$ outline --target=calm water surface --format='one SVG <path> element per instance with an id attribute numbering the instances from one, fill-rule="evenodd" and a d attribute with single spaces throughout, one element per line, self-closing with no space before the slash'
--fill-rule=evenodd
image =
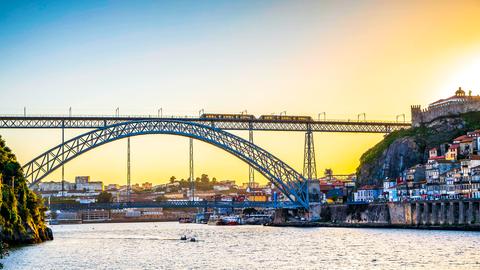
<path id="1" fill-rule="evenodd" d="M 5 269 L 373 269 L 480 269 L 480 232 L 468 232 L 380 229 L 314 228 L 281 228 L 257 226 L 241 226 L 227 227 L 191 224 L 165 223 L 125 223 L 121 224 L 99 224 L 61 225 L 51 226 L 54 232 L 55 240 L 43 244 L 25 247 L 12 251 L 9 257 L 4 259 Z M 195 235 L 201 242 L 184 242 L 177 240 L 182 234 Z"/>

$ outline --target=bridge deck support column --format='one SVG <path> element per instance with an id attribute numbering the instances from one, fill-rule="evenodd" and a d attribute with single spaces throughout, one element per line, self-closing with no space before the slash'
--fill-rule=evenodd
<path id="1" fill-rule="evenodd" d="M 437 223 L 438 215 L 438 208 L 437 203 L 433 202 L 431 206 L 431 210 L 432 214 L 431 212 L 430 223 L 431 225 L 435 225 Z"/>
<path id="2" fill-rule="evenodd" d="M 475 220 L 475 224 L 480 224 L 480 202 L 478 202 L 477 205 L 476 209 L 475 207 L 476 216 Z"/>
<path id="3" fill-rule="evenodd" d="M 449 225 L 453 225 L 454 223 L 454 208 L 455 210 L 454 204 L 455 206 L 454 202 L 450 202 L 449 205 L 447 220 L 447 222 Z"/>
<path id="4" fill-rule="evenodd" d="M 466 220 L 466 224 L 472 224 L 473 222 L 473 202 L 469 202 L 468 205 L 467 213 L 466 218 L 467 218 Z"/>
<path id="5" fill-rule="evenodd" d="M 441 202 L 440 207 L 439 220 L 439 224 L 442 225 L 445 223 L 446 210 L 445 203 L 443 202 Z"/>
<path id="6" fill-rule="evenodd" d="M 465 222 L 465 205 L 463 201 L 459 201 L 459 215 L 458 224 L 464 224 Z"/>
<path id="7" fill-rule="evenodd" d="M 423 212 L 422 223 L 425 225 L 429 223 L 429 218 L 430 214 L 429 207 L 430 206 L 428 202 L 424 202 L 426 203 L 423 203 Z"/>
<path id="8" fill-rule="evenodd" d="M 421 222 L 421 207 L 420 203 L 415 203 L 415 216 L 414 223 L 415 225 L 419 225 Z"/>

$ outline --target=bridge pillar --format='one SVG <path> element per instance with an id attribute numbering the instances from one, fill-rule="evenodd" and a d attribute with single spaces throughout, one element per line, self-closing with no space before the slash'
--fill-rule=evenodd
<path id="1" fill-rule="evenodd" d="M 458 224 L 464 224 L 465 222 L 465 205 L 463 201 L 459 201 L 459 215 Z"/>
<path id="2" fill-rule="evenodd" d="M 431 225 L 435 225 L 437 223 L 438 215 L 438 210 L 437 203 L 433 202 L 431 206 L 431 210 L 430 223 Z"/>
<path id="3" fill-rule="evenodd" d="M 305 191 L 306 196 L 307 200 L 307 203 L 309 203 L 309 181 L 317 179 L 316 164 L 314 145 L 314 139 L 310 124 L 307 124 L 307 131 L 305 135 L 304 158 L 303 175 L 306 180 Z"/>
<path id="4" fill-rule="evenodd" d="M 305 135 L 304 157 L 303 175 L 307 180 L 317 179 L 316 164 L 314 145 L 314 142 L 313 133 L 311 130 L 310 125 Z"/>
<path id="5" fill-rule="evenodd" d="M 476 213 L 475 224 L 480 224 L 480 202 L 478 202 L 476 207 L 475 208 L 476 210 L 475 211 Z"/>
<path id="6" fill-rule="evenodd" d="M 418 203 L 415 203 L 415 215 L 414 224 L 416 225 L 420 225 L 421 221 L 421 207 L 420 203 L 416 202 Z"/>
<path id="7" fill-rule="evenodd" d="M 465 223 L 468 224 L 472 224 L 473 222 L 473 202 L 468 202 L 468 206 L 466 214 L 466 219 Z"/>
<path id="8" fill-rule="evenodd" d="M 425 225 L 429 223 L 430 210 L 429 207 L 430 206 L 428 202 L 425 202 L 423 205 L 423 210 L 422 223 Z"/>
<path id="9" fill-rule="evenodd" d="M 193 138 L 189 138 L 189 162 L 190 188 L 190 192 L 192 199 L 192 201 L 195 201 L 195 188 L 194 169 L 193 150 Z"/>
<path id="10" fill-rule="evenodd" d="M 445 223 L 445 214 L 446 210 L 445 203 L 443 202 L 441 202 L 440 207 L 439 220 L 439 224 L 442 225 Z"/>
<path id="11" fill-rule="evenodd" d="M 253 187 L 254 181 L 254 169 L 250 164 L 249 167 L 249 185 L 250 191 Z M 253 144 L 253 127 L 251 122 L 249 125 L 249 142 Z"/>
<path id="12" fill-rule="evenodd" d="M 447 220 L 447 222 L 449 225 L 453 225 L 455 220 L 454 209 L 455 211 L 455 206 L 454 202 L 450 202 L 449 205 Z"/>

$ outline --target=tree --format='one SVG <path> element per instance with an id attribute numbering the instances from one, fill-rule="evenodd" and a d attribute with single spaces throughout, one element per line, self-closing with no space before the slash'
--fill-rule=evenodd
<path id="1" fill-rule="evenodd" d="M 173 184 L 175 182 L 176 178 L 175 176 L 171 176 L 170 179 L 170 183 Z"/>
<path id="2" fill-rule="evenodd" d="M 202 174 L 201 177 L 200 182 L 204 184 L 207 184 L 209 182 L 209 178 L 207 174 Z"/>
<path id="3" fill-rule="evenodd" d="M 332 178 L 333 174 L 333 170 L 330 168 L 326 168 L 324 172 L 324 175 L 330 179 Z"/>
<path id="4" fill-rule="evenodd" d="M 110 193 L 106 191 L 102 191 L 97 197 L 97 202 L 100 203 L 107 203 L 112 202 L 113 198 L 113 195 Z"/>

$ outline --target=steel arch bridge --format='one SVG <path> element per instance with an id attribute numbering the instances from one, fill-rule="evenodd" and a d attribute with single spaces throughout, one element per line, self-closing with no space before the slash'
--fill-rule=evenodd
<path id="1" fill-rule="evenodd" d="M 139 135 L 154 134 L 163 134 L 178 135 L 197 139 L 214 145 L 232 154 L 247 163 L 263 175 L 271 182 L 290 200 L 301 207 L 309 208 L 308 191 L 308 183 L 303 176 L 281 160 L 265 150 L 242 138 L 217 128 L 198 123 L 176 120 L 139 120 L 119 123 L 101 128 L 82 134 L 48 150 L 23 166 L 24 175 L 32 187 L 52 172 L 69 161 L 90 150 L 107 143 L 120 139 Z"/>

